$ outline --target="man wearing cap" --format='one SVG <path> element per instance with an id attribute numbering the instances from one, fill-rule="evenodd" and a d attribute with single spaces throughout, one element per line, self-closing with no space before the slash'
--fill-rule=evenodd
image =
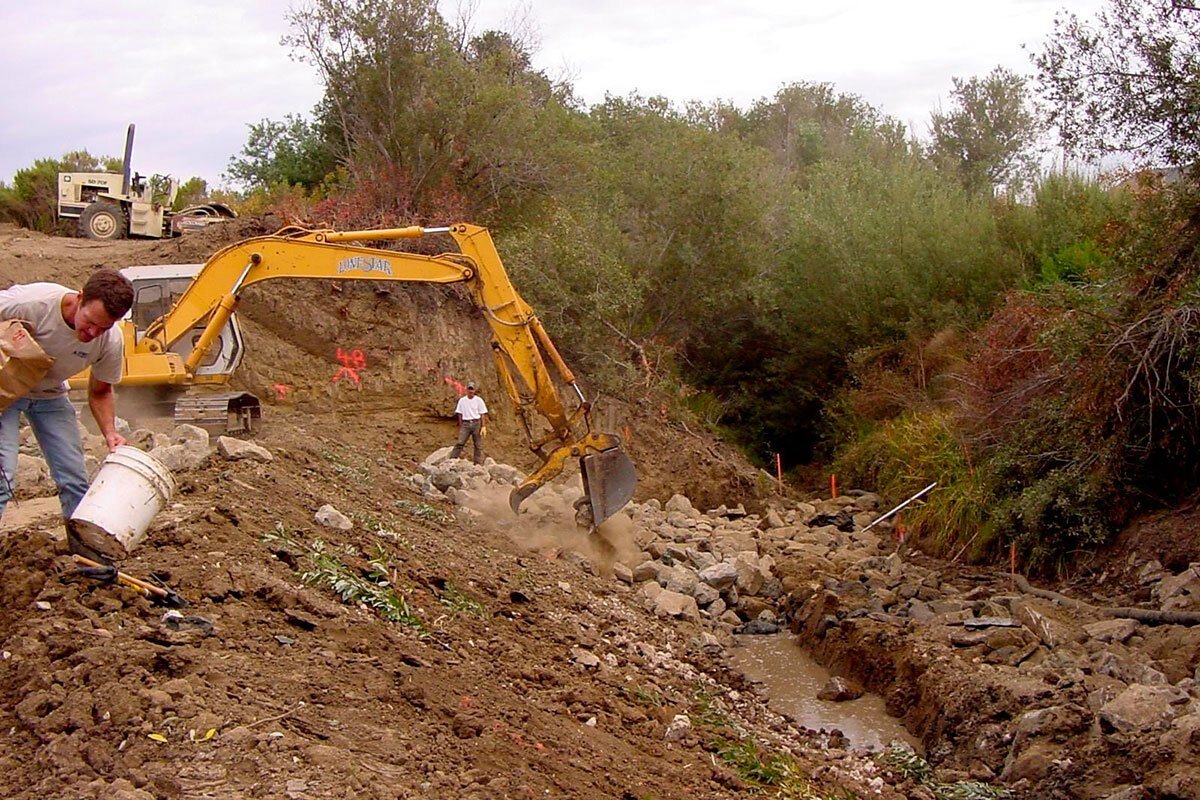
<path id="1" fill-rule="evenodd" d="M 475 464 L 483 464 L 483 451 L 481 434 L 486 432 L 487 408 L 483 399 L 476 395 L 476 387 L 473 381 L 466 384 L 466 394 L 459 398 L 455 412 L 460 422 L 458 439 L 450 454 L 449 458 L 459 458 L 468 438 L 473 440 Z"/>

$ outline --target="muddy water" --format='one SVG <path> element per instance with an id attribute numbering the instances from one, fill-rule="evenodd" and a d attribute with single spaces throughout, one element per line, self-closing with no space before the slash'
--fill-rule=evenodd
<path id="1" fill-rule="evenodd" d="M 765 685 L 772 707 L 810 729 L 840 730 L 855 748 L 881 750 L 894 740 L 900 739 L 921 753 L 920 743 L 906 731 L 898 719 L 887 715 L 883 698 L 868 693 L 856 700 L 837 703 L 817 699 L 817 695 L 832 675 L 817 663 L 789 635 L 737 637 L 740 645 L 729 650 L 734 666 L 751 679 L 760 681 Z"/>

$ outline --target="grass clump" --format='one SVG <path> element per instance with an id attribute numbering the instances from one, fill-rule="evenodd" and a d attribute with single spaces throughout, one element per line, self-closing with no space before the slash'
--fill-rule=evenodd
<path id="1" fill-rule="evenodd" d="M 451 582 L 441 594 L 439 601 L 443 606 L 457 614 L 466 614 L 482 618 L 485 614 L 484 606 L 477 600 L 461 591 Z"/>
<path id="2" fill-rule="evenodd" d="M 905 745 L 894 742 L 879 756 L 884 763 L 903 777 L 929 789 L 937 800 L 1003 800 L 1012 797 L 1012 793 L 1005 789 L 977 781 L 962 781 L 951 783 L 943 783 L 935 780 L 933 768 L 926 761 Z"/>
<path id="3" fill-rule="evenodd" d="M 453 516 L 444 511 L 433 506 L 404 499 L 397 499 L 393 501 L 393 505 L 413 517 L 424 520 L 445 523 L 453 520 Z"/>
<path id="4" fill-rule="evenodd" d="M 844 790 L 834 795 L 821 795 L 809 784 L 795 760 L 789 754 L 768 751 L 751 737 L 746 736 L 720 700 L 700 686 L 694 691 L 689 716 L 696 728 L 707 734 L 707 744 L 711 751 L 744 782 L 759 792 L 783 800 L 858 800 L 855 794 Z"/>

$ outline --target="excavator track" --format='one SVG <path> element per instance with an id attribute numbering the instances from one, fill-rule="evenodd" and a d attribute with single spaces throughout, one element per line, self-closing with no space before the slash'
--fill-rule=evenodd
<path id="1" fill-rule="evenodd" d="M 250 435 L 261 427 L 261 403 L 254 394 L 246 392 L 236 393 L 202 394 L 186 396 L 176 401 L 174 409 L 175 424 L 189 424 L 204 428 L 211 433 Z"/>

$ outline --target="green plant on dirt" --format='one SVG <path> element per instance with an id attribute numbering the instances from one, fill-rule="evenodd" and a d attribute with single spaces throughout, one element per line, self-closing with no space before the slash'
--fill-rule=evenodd
<path id="1" fill-rule="evenodd" d="M 753 739 L 745 735 L 719 698 L 710 693 L 703 685 L 697 685 L 693 691 L 689 717 L 697 728 L 707 734 L 707 746 L 742 779 L 759 791 L 776 798 L 791 800 L 827 800 L 825 796 L 818 794 L 803 777 L 797 764 L 789 755 L 771 752 L 763 748 Z M 853 800 L 855 795 L 847 794 L 848 800 Z M 835 800 L 831 795 L 828 800 Z"/>
<path id="2" fill-rule="evenodd" d="M 454 516 L 444 511 L 428 504 L 416 502 L 401 498 L 393 500 L 392 506 L 400 509 L 410 516 L 423 520 L 443 523 L 452 521 Z"/>
<path id="3" fill-rule="evenodd" d="M 657 689 L 653 688 L 648 688 L 640 684 L 630 686 L 622 686 L 621 691 L 642 705 L 654 707 L 663 707 L 666 703 L 665 699 Z"/>
<path id="4" fill-rule="evenodd" d="M 339 551 L 318 538 L 307 543 L 289 532 L 279 523 L 274 530 L 264 535 L 265 541 L 281 544 L 290 549 L 299 551 L 308 565 L 297 572 L 302 583 L 331 590 L 347 604 L 360 604 L 371 609 L 385 620 L 401 624 L 413 629 L 420 635 L 426 635 L 426 628 L 423 622 L 413 611 L 404 597 L 395 589 L 391 555 L 380 545 L 375 545 L 366 556 L 369 569 L 365 571 L 353 569 L 345 563 L 344 558 L 357 559 L 364 555 L 348 544 Z"/>
<path id="5" fill-rule="evenodd" d="M 1001 800 L 1013 796 L 1009 790 L 976 781 L 964 781 L 945 783 L 935 780 L 933 767 L 925 760 L 904 744 L 897 742 L 892 742 L 879 757 L 883 764 L 895 771 L 904 778 L 912 781 L 928 789 L 937 800 Z"/>
<path id="6" fill-rule="evenodd" d="M 466 614 L 482 618 L 485 614 L 485 609 L 482 603 L 465 593 L 452 583 L 448 583 L 439 598 L 439 603 L 456 614 Z"/>
<path id="7" fill-rule="evenodd" d="M 833 794 L 821 794 L 802 775 L 798 764 L 789 755 L 767 752 L 751 738 L 727 739 L 719 738 L 709 743 L 719 759 L 755 790 L 768 796 L 782 800 L 858 800 L 857 795 L 847 790 L 842 790 Z"/>
<path id="8" fill-rule="evenodd" d="M 723 703 L 709 692 L 702 686 L 697 686 L 693 692 L 693 702 L 690 716 L 696 724 L 715 729 L 736 729 L 735 723 L 728 713 Z"/>
<path id="9" fill-rule="evenodd" d="M 366 512 L 356 512 L 350 516 L 357 527 L 382 538 L 388 539 L 406 550 L 412 548 L 406 537 L 397 530 L 399 526 L 397 521 L 389 515 L 385 519 Z"/>
<path id="10" fill-rule="evenodd" d="M 331 464 L 333 469 L 339 476 L 349 478 L 356 481 L 367 481 L 370 477 L 370 464 L 365 461 L 354 463 L 344 455 L 331 451 L 323 451 L 321 455 Z"/>

